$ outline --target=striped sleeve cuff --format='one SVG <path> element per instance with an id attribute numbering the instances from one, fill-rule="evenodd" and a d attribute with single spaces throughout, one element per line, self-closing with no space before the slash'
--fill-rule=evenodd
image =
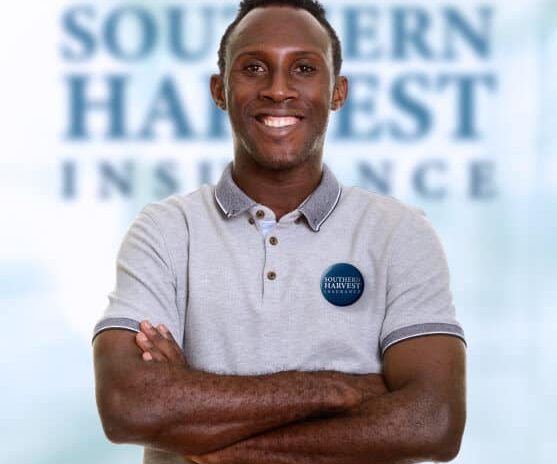
<path id="1" fill-rule="evenodd" d="M 95 327 L 93 332 L 93 336 L 92 340 L 94 340 L 97 335 L 106 330 L 113 329 L 120 329 L 129 330 L 135 332 L 140 332 L 140 326 L 139 322 L 133 319 L 127 318 L 109 318 L 101 320 L 97 323 Z"/>
<path id="2" fill-rule="evenodd" d="M 451 335 L 459 338 L 466 344 L 464 333 L 462 329 L 459 325 L 444 323 L 424 323 L 401 328 L 394 331 L 387 335 L 381 342 L 380 346 L 382 356 L 388 348 L 395 344 L 404 340 L 427 335 Z"/>

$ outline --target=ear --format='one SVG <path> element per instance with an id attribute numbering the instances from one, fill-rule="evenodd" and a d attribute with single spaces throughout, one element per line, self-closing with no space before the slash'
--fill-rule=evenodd
<path id="1" fill-rule="evenodd" d="M 216 105 L 224 111 L 226 111 L 226 101 L 224 87 L 224 83 L 220 74 L 212 74 L 210 81 L 210 89 L 212 97 Z"/>
<path id="2" fill-rule="evenodd" d="M 344 76 L 338 76 L 335 80 L 335 82 L 331 104 L 331 110 L 335 111 L 340 109 L 344 104 L 347 98 L 348 94 L 348 79 Z"/>

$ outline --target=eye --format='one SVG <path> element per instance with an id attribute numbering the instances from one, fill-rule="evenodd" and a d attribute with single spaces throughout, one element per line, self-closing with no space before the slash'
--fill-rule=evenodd
<path id="1" fill-rule="evenodd" d="M 255 63 L 250 63 L 244 67 L 245 72 L 251 75 L 257 75 L 262 73 L 266 71 L 265 70 L 264 68 L 261 64 Z"/>
<path id="2" fill-rule="evenodd" d="M 317 70 L 314 66 L 307 64 L 300 64 L 296 66 L 295 71 L 303 75 L 308 75 L 312 74 Z"/>

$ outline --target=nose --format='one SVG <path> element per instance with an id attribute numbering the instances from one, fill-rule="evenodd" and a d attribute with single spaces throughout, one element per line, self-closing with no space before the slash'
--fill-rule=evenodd
<path id="1" fill-rule="evenodd" d="M 297 98 L 298 97 L 298 93 L 292 82 L 292 78 L 288 72 L 288 71 L 277 70 L 271 73 L 270 73 L 263 87 L 260 91 L 260 96 L 265 99 L 271 100 L 275 102 L 280 102 Z"/>

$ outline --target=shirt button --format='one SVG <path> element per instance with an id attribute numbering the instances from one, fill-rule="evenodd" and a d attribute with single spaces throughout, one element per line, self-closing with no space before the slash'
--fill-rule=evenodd
<path id="1" fill-rule="evenodd" d="M 267 273 L 267 278 L 270 280 L 275 280 L 276 278 L 276 273 L 272 271 L 271 271 Z"/>
<path id="2" fill-rule="evenodd" d="M 259 219 L 263 219 L 265 216 L 265 212 L 262 210 L 257 210 L 256 214 L 256 218 Z"/>
<path id="3" fill-rule="evenodd" d="M 250 216 L 248 220 L 249 222 L 249 223 L 253 225 L 254 223 L 255 225 L 255 220 L 251 217 Z"/>
<path id="4" fill-rule="evenodd" d="M 269 241 L 271 245 L 277 245 L 278 243 L 278 239 L 276 237 L 272 236 L 273 237 L 270 237 Z"/>

